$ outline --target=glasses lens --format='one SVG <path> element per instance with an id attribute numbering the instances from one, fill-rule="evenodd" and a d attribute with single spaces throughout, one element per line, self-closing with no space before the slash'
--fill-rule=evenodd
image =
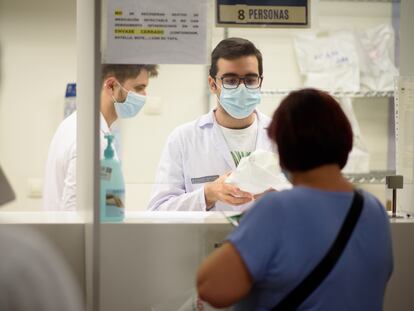
<path id="1" fill-rule="evenodd" d="M 260 77 L 246 77 L 244 81 L 246 87 L 251 89 L 255 89 L 260 87 Z"/>
<path id="2" fill-rule="evenodd" d="M 224 88 L 230 89 L 234 89 L 237 88 L 240 82 L 240 79 L 236 77 L 226 77 L 222 78 L 222 81 Z"/>

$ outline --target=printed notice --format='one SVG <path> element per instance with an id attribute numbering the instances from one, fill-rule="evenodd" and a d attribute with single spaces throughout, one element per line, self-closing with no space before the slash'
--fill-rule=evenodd
<path id="1" fill-rule="evenodd" d="M 103 63 L 126 64 L 205 64 L 207 60 L 207 45 L 206 30 L 207 0 L 164 0 L 160 1 L 148 0 L 108 0 L 106 44 L 103 55 Z"/>
<path id="2" fill-rule="evenodd" d="M 300 26 L 305 27 L 309 26 L 309 0 L 216 0 L 216 12 L 217 20 L 216 25 L 226 27 L 260 26 L 277 27 Z"/>

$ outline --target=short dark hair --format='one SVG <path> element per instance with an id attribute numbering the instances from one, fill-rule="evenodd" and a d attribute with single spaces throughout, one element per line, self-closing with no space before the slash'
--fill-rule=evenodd
<path id="1" fill-rule="evenodd" d="M 102 64 L 102 82 L 110 76 L 113 76 L 121 83 L 128 79 L 137 77 L 143 69 L 147 70 L 150 77 L 156 77 L 158 74 L 158 65 L 130 64 Z"/>
<path id="2" fill-rule="evenodd" d="M 291 92 L 281 103 L 275 112 L 271 123 L 268 129 L 268 135 L 277 145 L 281 167 L 291 172 L 300 171 L 306 171 L 320 166 L 326 164 L 338 164 L 341 169 L 345 166 L 353 143 L 353 135 L 350 123 L 338 102 L 331 96 L 327 93 L 316 89 L 304 89 Z"/>
<path id="3" fill-rule="evenodd" d="M 228 60 L 233 60 L 241 57 L 248 56 L 256 56 L 258 63 L 259 75 L 262 76 L 263 72 L 263 63 L 262 56 L 261 52 L 257 49 L 253 43 L 248 40 L 242 38 L 238 38 L 228 38 L 223 40 L 216 46 L 212 52 L 211 59 L 211 64 L 209 74 L 212 78 L 215 78 L 218 70 L 217 65 L 218 60 L 221 58 Z"/>

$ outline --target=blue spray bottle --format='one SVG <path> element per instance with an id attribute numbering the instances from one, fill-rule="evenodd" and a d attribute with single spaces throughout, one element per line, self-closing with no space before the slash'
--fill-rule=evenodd
<path id="1" fill-rule="evenodd" d="M 104 159 L 101 160 L 100 196 L 100 212 L 101 222 L 122 222 L 124 219 L 125 186 L 120 163 L 114 157 L 114 151 L 112 144 L 114 136 L 109 134 L 104 136 L 107 140 L 107 146 L 104 152 Z"/>

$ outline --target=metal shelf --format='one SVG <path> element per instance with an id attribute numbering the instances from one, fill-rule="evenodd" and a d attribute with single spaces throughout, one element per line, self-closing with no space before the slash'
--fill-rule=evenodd
<path id="1" fill-rule="evenodd" d="M 350 182 L 354 184 L 381 184 L 385 185 L 385 182 L 386 176 L 393 175 L 395 175 L 395 171 L 389 170 L 391 171 L 372 171 L 368 173 L 348 174 L 344 174 L 345 178 Z"/>
<path id="2" fill-rule="evenodd" d="M 322 2 L 365 2 L 382 3 L 399 3 L 402 1 L 400 0 L 319 0 Z"/>
<path id="3" fill-rule="evenodd" d="M 331 92 L 330 94 L 335 97 L 342 97 L 363 98 L 389 98 L 394 97 L 394 91 L 359 91 L 357 92 Z M 288 95 L 292 90 L 262 90 L 261 92 L 262 96 L 278 96 L 280 97 Z"/>

